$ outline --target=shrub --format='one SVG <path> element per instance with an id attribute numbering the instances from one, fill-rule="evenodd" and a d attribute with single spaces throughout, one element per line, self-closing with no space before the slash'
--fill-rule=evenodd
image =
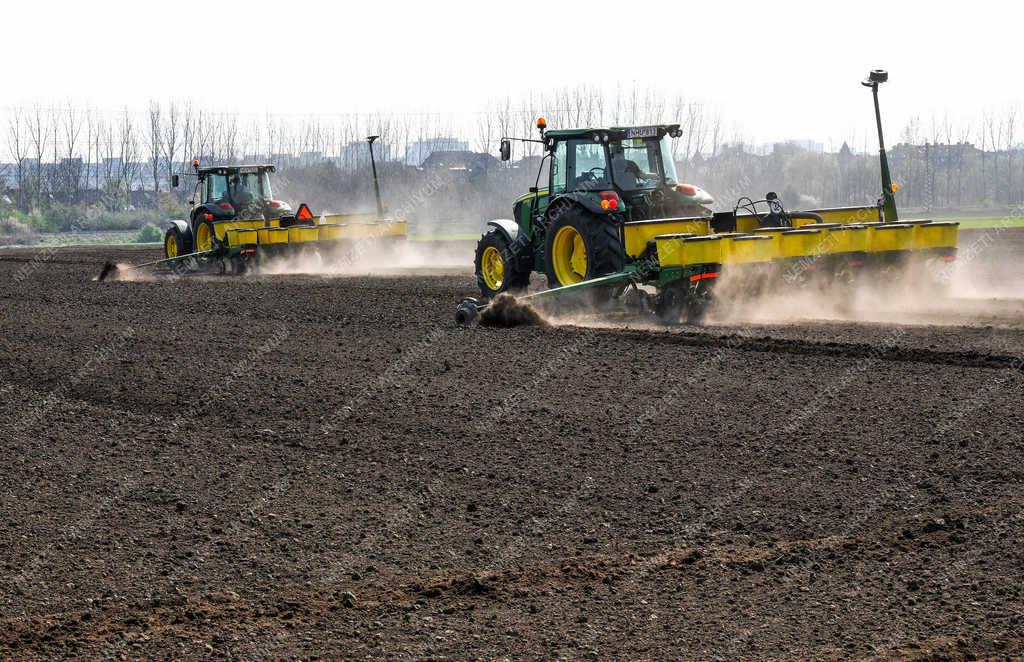
<path id="1" fill-rule="evenodd" d="M 152 223 L 148 223 L 141 228 L 136 240 L 137 243 L 152 243 L 161 242 L 163 238 L 163 233 L 158 226 Z"/>

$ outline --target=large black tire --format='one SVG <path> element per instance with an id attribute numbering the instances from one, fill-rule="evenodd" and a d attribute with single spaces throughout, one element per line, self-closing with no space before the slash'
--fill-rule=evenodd
<path id="1" fill-rule="evenodd" d="M 192 240 L 191 235 L 181 232 L 177 226 L 172 226 L 166 231 L 164 240 L 165 258 L 178 257 L 192 253 Z"/>
<path id="2" fill-rule="evenodd" d="M 514 253 L 507 238 L 498 228 L 492 228 L 481 236 L 476 249 L 474 264 L 477 283 L 483 296 L 489 299 L 502 292 L 526 289 L 529 285 L 530 271 L 529 261 Z M 500 275 L 494 269 L 500 269 Z"/>
<path id="3" fill-rule="evenodd" d="M 548 229 L 545 244 L 545 269 L 549 287 L 558 287 L 570 284 L 559 279 L 554 247 L 559 233 L 563 228 L 571 227 L 583 241 L 586 259 L 585 273 L 574 272 L 586 280 L 621 271 L 626 262 L 625 249 L 619 235 L 619 227 L 611 218 L 600 216 L 575 205 L 571 207 L 560 207 L 548 213 L 552 223 Z"/>

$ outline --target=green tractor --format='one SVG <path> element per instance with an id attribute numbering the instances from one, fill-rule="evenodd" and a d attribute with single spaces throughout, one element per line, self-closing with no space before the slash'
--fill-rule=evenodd
<path id="1" fill-rule="evenodd" d="M 224 239 L 223 231 L 234 226 L 225 223 L 232 221 L 266 221 L 272 219 L 286 223 L 295 216 L 288 202 L 273 199 L 269 174 L 275 172 L 275 166 L 270 164 L 250 165 L 224 165 L 200 167 L 198 160 L 192 162 L 196 183 L 190 202 L 193 206 L 188 220 L 171 220 L 164 239 L 165 258 L 174 258 L 196 252 L 210 252 Z M 172 175 L 172 187 L 179 186 L 179 174 Z"/>
<path id="2" fill-rule="evenodd" d="M 501 292 L 525 289 L 534 270 L 546 274 L 548 289 L 520 297 L 522 300 L 587 294 L 593 304 L 618 299 L 668 322 L 700 323 L 723 272 L 733 274 L 754 293 L 766 283 L 795 288 L 811 283 L 841 290 L 864 278 L 889 284 L 897 274 L 908 273 L 909 281 L 940 292 L 947 284 L 957 252 L 958 223 L 945 221 L 899 219 L 885 151 L 878 100 L 878 86 L 888 80 L 887 72 L 875 69 L 863 83 L 873 90 L 883 194 L 874 204 L 799 211 L 787 210 L 774 192 L 760 200 L 742 197 L 729 209 L 711 212 L 712 197 L 696 186 L 678 182 L 669 140 L 680 135 L 679 124 L 548 131 L 545 119 L 538 119 L 539 140 L 545 151 L 534 187 L 513 205 L 513 220 L 493 220 L 477 245 L 474 267 L 483 302 L 467 297 L 456 310 L 456 323 L 468 324 Z M 501 140 L 501 160 L 510 160 L 511 138 Z M 540 187 L 544 162 L 550 162 L 548 182 Z"/>
<path id="3" fill-rule="evenodd" d="M 475 257 L 476 280 L 485 299 L 502 292 L 525 288 L 533 271 L 545 274 L 549 288 L 560 287 L 621 271 L 633 258 L 623 236 L 624 225 L 655 219 L 690 217 L 711 217 L 712 197 L 696 186 L 679 183 L 670 147 L 670 138 L 680 135 L 679 125 L 548 130 L 543 117 L 536 123 L 542 139 L 525 141 L 542 143 L 545 151 L 544 161 L 550 160 L 548 185 L 540 187 L 541 166 L 535 186 L 513 204 L 513 219 L 492 220 L 478 244 Z M 510 138 L 501 142 L 501 160 L 509 160 L 511 152 Z"/>

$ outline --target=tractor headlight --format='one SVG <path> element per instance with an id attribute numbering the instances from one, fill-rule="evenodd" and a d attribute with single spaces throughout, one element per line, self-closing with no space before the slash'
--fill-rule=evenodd
<path id="1" fill-rule="evenodd" d="M 601 135 L 597 133 L 596 132 L 593 136 L 593 140 L 596 144 L 601 142 Z"/>

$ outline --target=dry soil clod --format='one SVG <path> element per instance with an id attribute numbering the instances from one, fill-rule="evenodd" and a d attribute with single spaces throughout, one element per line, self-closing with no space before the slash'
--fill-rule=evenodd
<path id="1" fill-rule="evenodd" d="M 549 324 L 537 310 L 531 304 L 521 301 L 507 293 L 501 293 L 485 308 L 481 311 L 479 325 L 487 327 L 499 327 L 506 328 L 518 326 L 549 326 Z"/>
<path id="2" fill-rule="evenodd" d="M 104 265 L 96 280 L 100 282 L 107 280 L 108 278 L 112 280 L 116 279 L 119 269 L 118 265 L 112 261 L 107 260 Z"/>

